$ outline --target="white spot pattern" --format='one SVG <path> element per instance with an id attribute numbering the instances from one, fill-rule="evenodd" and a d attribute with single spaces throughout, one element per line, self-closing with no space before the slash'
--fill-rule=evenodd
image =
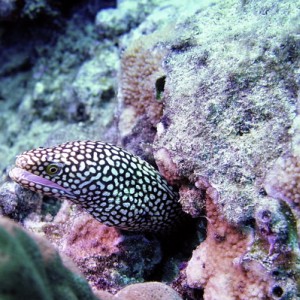
<path id="1" fill-rule="evenodd" d="M 178 199 L 178 195 L 160 174 L 150 164 L 116 146 L 100 142 L 86 141 L 76 141 L 45 149 L 41 148 L 25 152 L 18 159 L 20 166 L 28 171 L 52 181 L 56 184 L 55 188 L 51 186 L 20 180 L 21 184 L 34 190 L 50 195 L 67 199 L 80 204 L 92 214 L 98 220 L 107 224 L 134 231 L 160 231 L 172 226 L 175 220 L 180 218 L 182 211 Z M 54 159 L 63 166 L 59 175 L 49 177 L 45 172 L 46 166 Z"/>

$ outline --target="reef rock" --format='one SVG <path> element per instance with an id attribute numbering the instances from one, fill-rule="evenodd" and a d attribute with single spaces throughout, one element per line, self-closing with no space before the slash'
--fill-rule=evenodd
<path id="1" fill-rule="evenodd" d="M 228 299 L 273 299 L 296 298 L 299 293 L 299 253 L 297 228 L 298 202 L 298 160 L 299 131 L 297 126 L 299 78 L 300 43 L 295 25 L 299 16 L 299 1 L 232 1 L 213 1 L 186 16 L 179 8 L 177 22 L 161 25 L 158 20 L 155 32 L 144 35 L 137 33 L 146 31 L 142 23 L 133 35 L 128 51 L 136 46 L 135 55 L 130 61 L 126 61 L 128 52 L 122 57 L 122 67 L 130 63 L 130 77 L 134 78 L 131 86 L 128 78 L 122 78 L 121 87 L 139 92 L 130 105 L 136 109 L 131 126 L 137 126 L 134 122 L 143 112 L 139 114 L 137 108 L 147 103 L 147 112 L 156 111 L 157 100 L 153 95 L 159 92 L 163 110 L 156 119 L 161 119 L 156 125 L 157 131 L 153 145 L 154 158 L 162 174 L 172 183 L 181 186 L 180 191 L 182 207 L 193 216 L 198 216 L 205 204 L 208 221 L 208 233 L 206 239 L 195 252 L 187 270 L 189 286 L 204 289 L 204 299 L 217 299 L 214 295 L 222 295 L 227 289 Z M 152 65 L 139 63 L 146 47 L 152 56 L 158 48 L 162 54 L 160 61 L 149 61 Z M 163 67 L 161 71 L 152 77 L 138 76 Z M 142 87 L 144 77 L 148 88 L 137 89 L 136 82 Z M 152 85 L 152 98 L 145 101 L 145 93 L 149 94 Z M 121 89 L 121 99 L 126 93 Z"/>
<path id="2" fill-rule="evenodd" d="M 36 213 L 41 214 L 42 208 L 42 196 L 38 194 L 32 193 L 31 191 L 23 189 L 22 187 L 11 182 L 7 182 L 0 186 L 0 215 L 9 217 L 13 219 L 21 222 L 32 213 Z"/>
<path id="3" fill-rule="evenodd" d="M 249 228 L 235 226 L 228 223 L 220 214 L 216 206 L 210 197 L 207 197 L 206 206 L 206 216 L 208 220 L 207 235 L 205 241 L 198 246 L 188 264 L 186 271 L 188 286 L 199 289 L 204 288 L 204 299 L 272 299 L 281 299 L 281 297 L 292 297 L 297 294 L 297 284 L 289 278 L 291 274 L 299 281 L 299 270 L 298 263 L 299 251 L 298 246 L 294 242 L 297 237 L 295 224 L 288 224 L 284 216 L 278 218 L 279 207 L 260 212 L 261 216 L 256 216 L 257 224 L 257 235 L 254 240 Z"/>

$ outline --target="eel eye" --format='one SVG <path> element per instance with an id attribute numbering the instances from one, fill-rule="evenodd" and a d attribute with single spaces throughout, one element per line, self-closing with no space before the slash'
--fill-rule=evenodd
<path id="1" fill-rule="evenodd" d="M 46 172 L 49 176 L 53 176 L 59 174 L 60 170 L 61 172 L 62 166 L 60 164 L 54 163 L 49 164 L 46 168 Z"/>

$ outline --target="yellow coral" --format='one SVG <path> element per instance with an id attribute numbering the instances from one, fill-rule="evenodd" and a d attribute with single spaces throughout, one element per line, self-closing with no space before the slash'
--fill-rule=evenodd
<path id="1" fill-rule="evenodd" d="M 225 300 L 260 299 L 268 299 L 268 276 L 265 270 L 253 261 L 246 266 L 241 263 L 243 255 L 246 251 L 251 239 L 250 235 L 246 235 L 236 227 L 231 225 L 221 217 L 217 208 L 213 201 L 208 197 L 206 201 L 206 206 L 208 222 L 207 237 L 205 241 L 199 245 L 197 249 L 195 250 L 186 270 L 188 285 L 193 288 L 204 288 L 204 300 L 215 300 L 220 299 Z"/>

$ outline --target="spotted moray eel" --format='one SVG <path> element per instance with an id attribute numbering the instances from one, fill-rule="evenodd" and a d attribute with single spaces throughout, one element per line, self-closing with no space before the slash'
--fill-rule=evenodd
<path id="1" fill-rule="evenodd" d="M 16 166 L 8 173 L 12 179 L 24 187 L 36 192 L 65 200 L 69 200 L 80 205 L 99 221 L 109 226 L 114 226 L 124 230 L 146 232 L 161 232 L 170 229 L 184 215 L 178 200 L 178 194 L 159 173 L 155 168 L 145 161 L 116 146 L 106 143 L 95 141 L 75 141 L 48 148 L 39 148 L 27 151 L 18 156 L 16 160 Z"/>

